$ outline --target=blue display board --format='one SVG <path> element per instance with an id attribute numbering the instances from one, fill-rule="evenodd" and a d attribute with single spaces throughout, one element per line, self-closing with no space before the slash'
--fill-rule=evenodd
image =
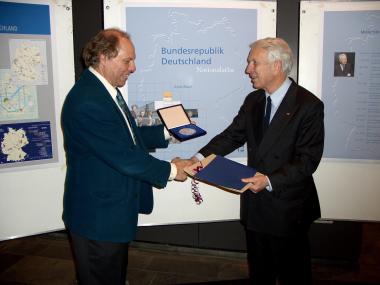
<path id="1" fill-rule="evenodd" d="M 8 170 L 28 166 L 54 163 L 58 162 L 58 149 L 56 117 L 56 101 L 54 83 L 51 19 L 50 4 L 37 4 L 0 1 L 0 127 L 0 170 Z M 49 125 L 48 139 L 50 143 L 45 152 L 39 149 L 36 135 L 31 131 L 34 127 L 39 129 L 41 125 Z M 21 144 L 16 143 L 17 138 L 21 140 Z"/>
<path id="2" fill-rule="evenodd" d="M 238 9 L 175 7 L 127 7 L 125 11 L 126 19 L 126 30 L 131 34 L 136 50 L 137 56 L 136 60 L 137 70 L 128 80 L 128 100 L 130 106 L 137 105 L 136 119 L 139 123 L 139 117 L 150 115 L 152 120 L 145 120 L 149 123 L 160 124 L 158 117 L 155 113 L 155 105 L 165 104 L 165 100 L 180 101 L 186 109 L 191 112 L 191 118 L 207 131 L 207 135 L 184 143 L 171 146 L 169 150 L 157 150 L 155 154 L 158 158 L 167 159 L 173 158 L 173 153 L 182 157 L 190 157 L 213 137 L 229 125 L 241 106 L 246 95 L 253 90 L 249 78 L 243 73 L 247 63 L 246 59 L 250 49 L 249 44 L 257 39 L 257 9 Z M 229 155 L 233 157 L 246 157 L 246 149 L 243 147 Z"/>
<path id="3" fill-rule="evenodd" d="M 352 1 L 348 2 L 334 1 L 302 1 L 300 9 L 299 84 L 308 89 L 323 100 L 325 108 L 325 146 L 322 160 L 317 170 L 314 174 L 323 218 L 337 220 L 380 221 L 380 208 L 378 204 L 380 197 L 379 185 L 380 181 L 380 72 L 380 1 Z"/>
<path id="4" fill-rule="evenodd" d="M 59 122 L 61 106 L 67 93 L 74 84 L 74 62 L 71 0 L 58 1 L 50 0 L 29 1 L 25 0 L 0 0 L 0 240 L 9 239 L 65 229 L 62 219 L 62 203 L 66 168 L 62 134 Z"/>
<path id="5" fill-rule="evenodd" d="M 380 9 L 369 11 L 326 11 L 324 15 L 323 56 L 322 99 L 325 104 L 326 142 L 324 152 L 326 158 L 380 160 L 380 20 Z M 343 58 L 346 64 L 339 63 L 339 57 Z"/>

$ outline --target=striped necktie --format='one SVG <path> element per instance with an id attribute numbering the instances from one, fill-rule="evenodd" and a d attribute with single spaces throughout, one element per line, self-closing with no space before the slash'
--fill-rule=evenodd
<path id="1" fill-rule="evenodd" d="M 119 89 L 117 88 L 116 87 L 117 93 L 116 99 L 118 104 L 123 111 L 125 115 L 126 119 L 127 118 L 131 133 L 132 133 L 133 139 L 135 143 L 137 143 L 137 139 L 135 134 L 133 130 L 133 125 L 132 125 L 130 112 L 128 106 L 123 97 Z"/>

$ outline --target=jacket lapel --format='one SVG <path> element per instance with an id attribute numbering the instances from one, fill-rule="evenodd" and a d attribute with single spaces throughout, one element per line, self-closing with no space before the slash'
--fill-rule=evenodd
<path id="1" fill-rule="evenodd" d="M 137 146 L 138 145 L 144 145 L 140 142 L 142 142 L 142 138 L 141 138 L 139 133 L 138 128 L 134 119 L 130 111 L 128 106 L 126 110 L 128 114 L 124 114 L 129 117 L 128 119 L 131 125 L 131 129 L 133 132 L 135 136 Z M 118 107 L 116 102 L 113 101 L 110 95 L 109 97 L 113 103 L 114 108 L 115 108 L 119 115 L 127 132 L 128 132 L 130 136 L 132 141 L 133 141 L 132 135 L 129 129 L 128 124 L 122 113 Z"/>
<path id="2" fill-rule="evenodd" d="M 262 129 L 263 123 L 264 112 L 265 106 L 265 93 L 262 89 L 262 92 L 257 100 L 257 102 L 252 105 L 256 108 L 252 110 L 252 115 L 253 129 L 256 145 L 260 145 L 260 143 L 262 139 L 263 127 Z"/>
<path id="3" fill-rule="evenodd" d="M 270 123 L 269 127 L 263 137 L 259 147 L 258 153 L 260 157 L 264 156 L 272 147 L 273 144 L 279 141 L 280 138 L 285 135 L 287 135 L 282 132 L 287 128 L 285 128 L 296 112 L 298 108 L 298 104 L 296 102 L 297 85 L 293 82 L 289 88 L 285 96 L 273 118 Z M 262 129 L 262 123 L 257 127 Z"/>
<path id="4" fill-rule="evenodd" d="M 98 85 L 99 89 L 104 96 L 106 100 L 118 115 L 123 123 L 122 123 L 124 128 L 125 128 L 127 133 L 130 135 L 131 141 L 133 141 L 132 134 L 131 134 L 122 112 L 117 105 L 118 104 L 114 101 L 106 88 L 101 82 L 92 72 L 87 69 L 85 75 L 90 77 L 92 81 Z M 131 127 L 133 130 L 135 134 L 137 140 L 136 144 L 141 144 L 141 139 L 138 132 L 137 127 L 132 116 L 129 111 L 129 114 L 131 121 L 132 126 Z"/>

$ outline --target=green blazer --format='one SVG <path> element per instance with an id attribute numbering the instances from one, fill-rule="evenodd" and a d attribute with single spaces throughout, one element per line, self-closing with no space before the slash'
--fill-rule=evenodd
<path id="1" fill-rule="evenodd" d="M 61 120 L 61 125 L 63 129 L 67 168 L 63 206 L 63 219 L 67 227 L 71 232 L 94 240 L 116 242 L 129 242 L 134 238 L 137 225 L 138 213 L 150 213 L 153 208 L 153 201 L 152 186 L 162 188 L 166 186 L 170 172 L 170 163 L 157 159 L 150 155 L 147 149 L 167 147 L 168 143 L 164 137 L 163 126 L 144 127 L 138 128 L 132 119 L 132 128 L 137 137 L 137 145 L 134 144 L 126 122 L 118 107 L 102 83 L 89 70 L 85 70 L 81 77 L 68 94 L 63 105 Z"/>

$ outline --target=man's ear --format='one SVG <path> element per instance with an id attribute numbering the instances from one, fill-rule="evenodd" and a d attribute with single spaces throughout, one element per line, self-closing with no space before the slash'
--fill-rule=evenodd
<path id="1" fill-rule="evenodd" d="M 103 54 L 99 54 L 99 63 L 103 64 L 104 63 L 106 62 L 108 58 L 107 57 L 107 56 Z"/>
<path id="2" fill-rule="evenodd" d="M 276 60 L 273 64 L 273 67 L 276 74 L 281 73 L 282 73 L 282 62 L 280 60 Z"/>

